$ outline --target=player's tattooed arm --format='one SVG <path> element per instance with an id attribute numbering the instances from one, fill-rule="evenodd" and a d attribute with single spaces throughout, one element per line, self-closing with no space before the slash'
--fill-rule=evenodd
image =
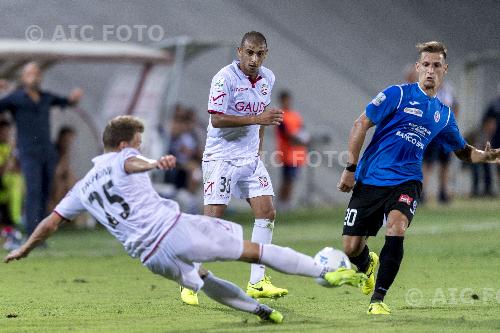
<path id="1" fill-rule="evenodd" d="M 490 142 L 487 142 L 486 146 L 484 151 L 476 148 L 468 144 L 462 149 L 454 152 L 457 157 L 462 160 L 471 163 L 495 163 L 500 164 L 500 149 L 492 149 Z"/>
<path id="2" fill-rule="evenodd" d="M 338 189 L 343 192 L 350 192 L 354 186 L 355 182 L 354 172 L 352 168 L 356 166 L 358 162 L 361 150 L 365 140 L 366 134 L 369 129 L 374 126 L 371 120 L 367 117 L 364 111 L 355 121 L 351 130 L 349 138 L 348 149 L 348 166 L 349 170 L 345 169 L 342 174 L 339 182 L 337 185 Z"/>
<path id="3" fill-rule="evenodd" d="M 7 263 L 14 260 L 19 260 L 27 256 L 33 249 L 44 241 L 52 235 L 59 227 L 65 220 L 61 216 L 54 212 L 53 212 L 42 221 L 37 227 L 26 242 L 19 248 L 11 252 L 4 258 L 4 262 Z"/>
<path id="4" fill-rule="evenodd" d="M 279 109 L 272 109 L 266 107 L 265 111 L 255 116 L 238 116 L 222 114 L 211 114 L 211 123 L 214 128 L 237 127 L 247 126 L 252 125 L 279 125 L 283 120 L 283 111 Z"/>
<path id="5" fill-rule="evenodd" d="M 125 172 L 129 174 L 133 173 L 146 172 L 155 169 L 160 169 L 165 170 L 174 168 L 176 163 L 176 158 L 172 155 L 166 155 L 157 160 L 149 159 L 140 155 L 128 158 L 125 162 L 124 165 Z"/>

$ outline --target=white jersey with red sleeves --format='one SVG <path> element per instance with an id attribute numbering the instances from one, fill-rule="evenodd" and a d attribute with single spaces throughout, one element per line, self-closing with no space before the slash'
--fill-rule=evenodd
<path id="1" fill-rule="evenodd" d="M 54 211 L 63 218 L 70 220 L 83 211 L 87 211 L 113 235 L 121 242 L 130 256 L 144 259 L 153 249 L 156 244 L 170 229 L 176 222 L 181 213 L 178 204 L 174 201 L 161 198 L 153 188 L 149 176 L 146 172 L 127 174 L 124 169 L 124 164 L 127 158 L 140 155 L 139 151 L 131 148 L 126 148 L 119 152 L 110 152 L 93 158 L 94 167 L 78 182 L 57 206 Z"/>
<path id="2" fill-rule="evenodd" d="M 260 68 L 258 78 L 252 82 L 238 67 L 239 61 L 233 61 L 233 63 L 221 69 L 212 80 L 208 104 L 208 112 L 212 114 L 223 114 L 237 116 L 246 116 L 257 115 L 263 112 L 270 103 L 271 99 L 271 92 L 275 81 L 275 77 L 272 71 L 262 66 Z M 207 137 L 203 160 L 228 160 L 253 157 L 258 156 L 260 124 L 240 127 L 214 128 L 210 119 L 207 131 Z"/>

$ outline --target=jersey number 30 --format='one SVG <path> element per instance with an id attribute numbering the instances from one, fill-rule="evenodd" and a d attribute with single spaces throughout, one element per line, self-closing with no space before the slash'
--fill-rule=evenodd
<path id="1" fill-rule="evenodd" d="M 126 220 L 130 213 L 130 207 L 121 196 L 115 194 L 111 195 L 108 191 L 114 186 L 111 180 L 102 186 L 104 194 L 107 200 L 110 204 L 117 203 L 122 206 L 123 210 L 120 214 L 120 217 Z M 105 210 L 103 199 L 101 195 L 97 191 L 93 191 L 95 192 L 90 193 L 88 199 L 91 204 L 96 201 L 103 210 L 110 226 L 114 228 L 120 223 L 115 218 Z"/>

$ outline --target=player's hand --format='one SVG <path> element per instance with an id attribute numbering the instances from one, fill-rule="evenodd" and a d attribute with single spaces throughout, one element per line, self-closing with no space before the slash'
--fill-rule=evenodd
<path id="1" fill-rule="evenodd" d="M 157 168 L 162 170 L 171 169 L 175 168 L 176 164 L 176 160 L 175 156 L 171 155 L 164 155 L 166 156 L 162 156 L 157 162 Z"/>
<path id="2" fill-rule="evenodd" d="M 284 112 L 280 109 L 278 109 L 266 108 L 262 113 L 257 116 L 257 124 L 262 125 L 280 125 L 283 120 L 283 116 Z"/>
<path id="3" fill-rule="evenodd" d="M 74 88 L 70 93 L 69 97 L 68 98 L 71 104 L 78 104 L 84 93 L 84 91 L 80 88 Z"/>
<path id="4" fill-rule="evenodd" d="M 484 152 L 485 156 L 485 160 L 486 162 L 499 163 L 500 159 L 500 148 L 498 149 L 492 149 L 489 141 L 486 144 L 486 146 Z"/>
<path id="5" fill-rule="evenodd" d="M 344 170 L 341 176 L 341 178 L 338 184 L 337 183 L 337 188 L 342 192 L 346 192 L 346 193 L 350 192 L 353 188 L 355 184 L 355 179 L 354 172 L 351 172 L 347 170 Z"/>
<path id="6" fill-rule="evenodd" d="M 11 251 L 4 259 L 4 263 L 8 263 L 11 261 L 15 260 L 19 260 L 27 256 L 29 254 L 25 251 L 24 251 L 22 247 L 21 248 Z"/>

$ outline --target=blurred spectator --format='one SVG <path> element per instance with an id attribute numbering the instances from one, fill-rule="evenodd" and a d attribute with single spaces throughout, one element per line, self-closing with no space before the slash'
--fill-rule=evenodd
<path id="1" fill-rule="evenodd" d="M 298 112 L 292 109 L 292 99 L 291 94 L 287 91 L 282 91 L 279 96 L 280 102 L 280 107 L 284 112 L 283 121 L 280 125 L 276 127 L 277 154 L 282 164 L 282 179 L 278 195 L 277 208 L 283 211 L 290 210 L 291 200 L 295 182 L 298 176 L 299 170 L 306 163 L 307 147 L 310 140 L 310 136 L 304 129 L 302 117 Z"/>
<path id="2" fill-rule="evenodd" d="M 10 121 L 3 117 L 0 121 L 0 215 L 1 235 L 5 241 L 3 246 L 7 250 L 13 250 L 20 246 L 22 239 L 22 235 L 20 231 L 24 185 L 23 178 L 20 172 L 13 153 L 14 149 L 14 144 L 12 136 L 12 126 Z"/>
<path id="3" fill-rule="evenodd" d="M 55 171 L 53 185 L 49 205 L 49 211 L 52 211 L 55 206 L 66 194 L 73 186 L 76 183 L 77 179 L 71 167 L 71 156 L 70 154 L 72 145 L 76 137 L 76 132 L 71 126 L 64 126 L 60 128 L 55 145 L 58 159 Z"/>
<path id="4" fill-rule="evenodd" d="M 67 98 L 63 97 L 41 90 L 42 73 L 39 65 L 33 61 L 23 67 L 18 88 L 0 100 L 0 112 L 11 111 L 17 127 L 17 142 L 21 166 L 26 182 L 27 191 L 25 208 L 26 216 L 26 231 L 29 236 L 46 213 L 56 161 L 56 153 L 50 138 L 50 116 L 49 112 L 52 106 L 64 107 L 77 104 L 84 92 L 80 89 L 74 89 Z"/>
<path id="5" fill-rule="evenodd" d="M 421 199 L 421 203 L 425 202 L 427 192 L 429 184 L 429 180 L 432 174 L 435 164 L 438 163 L 439 167 L 438 171 L 439 173 L 438 178 L 439 182 L 438 195 L 438 201 L 442 203 L 446 203 L 450 201 L 449 184 L 449 171 L 450 167 L 451 153 L 445 153 L 440 146 L 431 141 L 424 152 L 423 167 L 423 189 Z M 442 103 L 450 107 L 454 114 L 455 118 L 458 118 L 459 106 L 452 87 L 449 83 L 444 82 L 438 92 L 437 97 Z M 406 70 L 405 77 L 406 81 L 412 83 L 417 81 L 417 74 L 414 65 L 409 65 Z"/>
<path id="6" fill-rule="evenodd" d="M 492 166 L 487 163 L 483 164 L 466 164 L 471 168 L 472 178 L 471 197 L 488 196 L 495 196 L 492 187 Z M 491 130 L 492 121 L 483 121 L 481 128 L 471 133 L 466 137 L 466 141 L 475 146 L 480 147 L 485 147 L 487 141 L 491 140 Z"/>
<path id="7" fill-rule="evenodd" d="M 489 139 L 493 148 L 500 148 L 500 83 L 497 88 L 497 94 L 495 98 L 491 102 L 488 106 L 483 119 L 483 124 L 485 134 Z M 500 188 L 500 167 L 497 166 L 497 176 L 498 188 Z"/>
<path id="8" fill-rule="evenodd" d="M 178 192 L 178 199 L 182 202 L 186 202 L 186 210 L 190 213 L 199 213 L 198 200 L 196 193 L 200 188 L 202 177 L 200 166 L 201 162 L 202 148 L 199 127 L 195 112 L 191 109 L 187 109 L 177 104 L 170 126 L 170 144 L 168 152 L 176 157 L 177 161 L 177 165 L 175 169 L 166 171 L 165 178 L 165 182 L 174 184 Z"/>

